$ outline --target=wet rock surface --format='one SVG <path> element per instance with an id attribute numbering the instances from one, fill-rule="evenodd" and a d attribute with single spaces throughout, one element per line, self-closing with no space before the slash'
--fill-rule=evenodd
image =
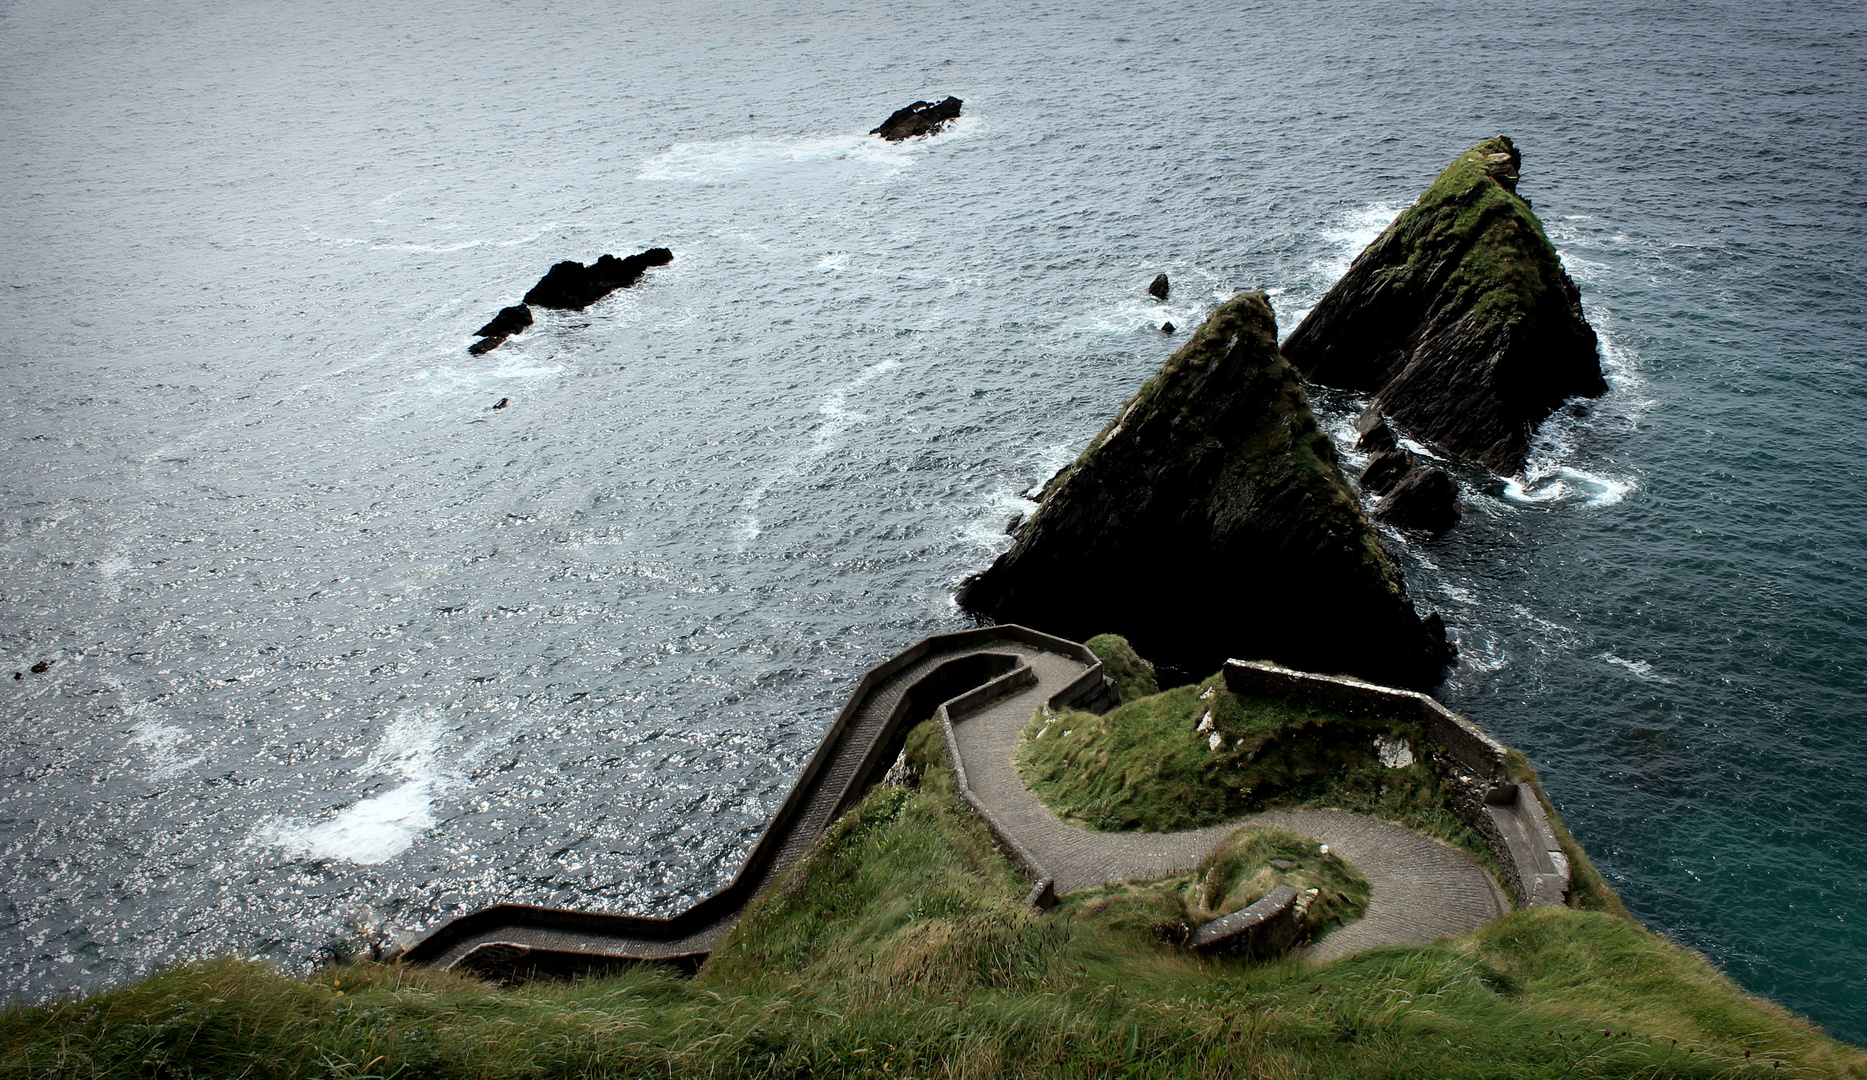
<path id="1" fill-rule="evenodd" d="M 1374 516 L 1398 527 L 1422 529 L 1436 534 L 1445 532 L 1458 522 L 1460 515 L 1457 484 L 1445 470 L 1437 467 L 1413 468 L 1399 479 L 1375 508 Z"/>
<path id="2" fill-rule="evenodd" d="M 1278 354 L 1274 313 L 1265 294 L 1250 292 L 1221 304 L 1077 459 L 1049 481 L 1010 550 L 959 589 L 962 606 L 994 618 L 1080 639 L 1105 631 L 1124 634 L 1142 654 L 1187 671 L 1211 670 L 1229 656 L 1266 657 L 1307 670 L 1348 672 L 1388 684 L 1425 687 L 1438 683 L 1450 655 L 1442 627 L 1420 619 L 1394 565 L 1337 466 L 1333 445 L 1317 425 L 1295 370 Z"/>
<path id="3" fill-rule="evenodd" d="M 910 138 L 935 134 L 960 115 L 963 101 L 956 97 L 950 96 L 937 103 L 918 101 L 893 113 L 870 133 L 889 141 L 900 141 Z"/>
<path id="4" fill-rule="evenodd" d="M 1412 455 L 1406 450 L 1397 448 L 1384 451 L 1374 456 L 1363 470 L 1359 482 L 1363 490 L 1383 495 L 1392 490 L 1406 474 L 1414 470 L 1416 466 Z"/>
<path id="5" fill-rule="evenodd" d="M 1453 162 L 1425 194 L 1364 251 L 1285 343 L 1284 352 L 1308 380 L 1376 395 L 1375 407 L 1411 434 L 1504 475 L 1522 470 L 1534 428 L 1567 399 L 1605 393 L 1595 334 L 1582 315 L 1579 293 L 1526 200 L 1516 194 L 1521 156 L 1508 137 L 1485 140 Z"/>
<path id="6" fill-rule="evenodd" d="M 1148 294 L 1159 300 L 1164 301 L 1168 298 L 1170 291 L 1170 283 L 1168 275 L 1164 272 L 1156 275 L 1147 288 Z"/>
<path id="7" fill-rule="evenodd" d="M 649 268 L 665 265 L 673 261 L 673 253 L 663 246 L 619 259 L 606 253 L 591 265 L 569 260 L 557 263 L 523 298 L 526 305 L 562 310 L 582 310 L 615 290 L 633 286 Z"/>
<path id="8" fill-rule="evenodd" d="M 1357 438 L 1356 449 L 1361 451 L 1377 453 L 1397 448 L 1398 440 L 1394 433 L 1378 410 L 1371 406 L 1359 414 L 1356 423 Z"/>

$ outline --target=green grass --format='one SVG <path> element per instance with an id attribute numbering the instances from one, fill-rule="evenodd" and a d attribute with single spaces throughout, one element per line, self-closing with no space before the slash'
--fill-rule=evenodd
<path id="1" fill-rule="evenodd" d="M 1071 900 L 1046 913 L 1021 907 L 1025 884 L 995 850 L 980 822 L 958 808 L 934 737 L 919 731 L 912 746 L 926 770 L 919 790 L 878 790 L 838 823 L 790 882 L 760 898 L 710 964 L 690 981 L 653 967 L 571 985 L 542 984 L 506 991 L 465 977 L 365 964 L 326 971 L 313 981 L 281 977 L 263 965 L 227 961 L 182 967 L 93 998 L 0 1013 L 0 1077 L 733 1077 L 737 1076 L 1474 1078 L 1867 1076 L 1867 1058 L 1772 1005 L 1746 996 L 1699 958 L 1619 917 L 1557 908 L 1517 913 L 1465 938 L 1374 951 L 1328 965 L 1203 958 L 1161 941 L 1153 928 Z"/>
<path id="2" fill-rule="evenodd" d="M 1114 634 L 1100 634 L 1089 639 L 1084 645 L 1103 663 L 1103 673 L 1115 684 L 1120 702 L 1124 703 L 1159 693 L 1154 666 L 1139 655 L 1125 638 Z"/>
<path id="3" fill-rule="evenodd" d="M 1356 717 L 1293 706 L 1276 699 L 1242 697 L 1227 690 L 1219 674 L 1199 682 L 1128 702 L 1101 716 L 1080 712 L 1049 715 L 1040 710 L 1027 725 L 1017 756 L 1020 772 L 1034 792 L 1061 816 L 1100 831 L 1175 831 L 1217 824 L 1267 809 L 1334 807 L 1389 820 L 1462 848 L 1497 877 L 1498 868 L 1486 842 L 1447 807 L 1442 783 L 1422 751 L 1424 733 L 1416 722 Z M 1373 745 L 1376 734 L 1403 736 L 1415 753 L 1413 765 L 1389 769 L 1378 760 Z M 1209 713 L 1212 731 L 1198 730 Z"/>
<path id="4" fill-rule="evenodd" d="M 1478 323 L 1493 321 L 1516 322 L 1539 302 L 1550 281 L 1561 280 L 1560 259 L 1530 206 L 1496 180 L 1489 157 L 1509 150 L 1500 137 L 1484 140 L 1452 162 L 1421 197 L 1389 229 L 1407 240 L 1406 266 L 1391 268 L 1383 273 L 1407 275 L 1429 270 L 1431 263 L 1452 256 L 1460 261 L 1449 279 L 1449 293 L 1463 297 L 1458 303 L 1469 306 L 1467 317 Z"/>
<path id="5" fill-rule="evenodd" d="M 1289 885 L 1301 893 L 1317 890 L 1307 902 L 1300 942 L 1312 942 L 1365 913 L 1372 887 L 1353 866 L 1333 854 L 1321 854 L 1315 841 L 1278 830 L 1246 826 L 1216 846 L 1193 871 L 1152 882 L 1129 882 L 1074 893 L 1063 899 L 1064 915 L 1090 919 L 1178 944 L 1202 924 L 1253 904 L 1279 885 Z M 1294 864 L 1286 869 L 1272 864 L 1275 859 Z"/>

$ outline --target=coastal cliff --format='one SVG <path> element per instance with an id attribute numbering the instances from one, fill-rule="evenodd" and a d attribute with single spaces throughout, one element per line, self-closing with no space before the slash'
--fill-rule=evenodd
<path id="1" fill-rule="evenodd" d="M 1535 428 L 1569 397 L 1596 397 L 1607 390 L 1598 359 L 1596 335 L 1583 316 L 1578 292 L 1527 200 L 1516 193 L 1521 156 L 1509 138 L 1499 136 L 1483 141 L 1453 162 L 1424 194 L 1371 244 L 1283 344 L 1284 354 L 1311 382 L 1374 394 L 1375 406 L 1411 434 L 1504 475 L 1522 470 Z"/>
<path id="2" fill-rule="evenodd" d="M 1308 404 L 1295 370 L 1278 354 L 1274 313 L 1264 293 L 1247 293 L 1221 305 L 1074 462 L 1052 478 L 1010 550 L 959 589 L 959 602 L 971 610 L 1081 640 L 1106 627 L 1123 633 L 1145 654 L 1187 671 L 1210 670 L 1229 656 L 1265 657 L 1308 670 L 1342 672 L 1416 688 L 1438 683 L 1450 655 L 1438 617 L 1418 617 L 1393 562 L 1364 516 Z"/>

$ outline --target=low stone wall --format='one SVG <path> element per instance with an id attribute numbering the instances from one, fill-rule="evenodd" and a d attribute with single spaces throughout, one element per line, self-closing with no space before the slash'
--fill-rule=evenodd
<path id="1" fill-rule="evenodd" d="M 1420 723 L 1434 744 L 1433 760 L 1448 790 L 1451 809 L 1486 840 L 1522 907 L 1565 905 L 1570 885 L 1569 866 L 1535 792 L 1509 781 L 1505 747 L 1478 726 L 1424 694 L 1337 677 L 1297 671 L 1269 663 L 1232 660 L 1224 668 L 1225 683 L 1233 693 L 1274 698 L 1355 717 L 1386 718 Z"/>
<path id="2" fill-rule="evenodd" d="M 1296 940 L 1301 928 L 1301 911 L 1297 901 L 1301 894 L 1290 885 L 1279 885 L 1267 895 L 1249 906 L 1201 925 L 1192 932 L 1187 942 L 1190 947 L 1206 953 L 1252 953 L 1262 955 L 1284 952 Z"/>

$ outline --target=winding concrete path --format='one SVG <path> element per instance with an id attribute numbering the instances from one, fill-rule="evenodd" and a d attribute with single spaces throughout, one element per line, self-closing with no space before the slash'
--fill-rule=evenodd
<path id="1" fill-rule="evenodd" d="M 955 740 L 971 791 L 1050 873 L 1059 894 L 1116 882 L 1153 879 L 1192 869 L 1224 837 L 1243 825 L 1264 825 L 1313 838 L 1360 869 L 1373 888 L 1365 917 L 1335 931 L 1305 952 L 1315 960 L 1330 960 L 1380 945 L 1428 941 L 1469 932 L 1511 910 L 1508 901 L 1489 875 L 1462 852 L 1408 829 L 1360 815 L 1334 810 L 1273 811 L 1202 829 L 1165 833 L 1102 833 L 1060 819 L 1025 786 L 1012 761 L 1022 730 L 1038 704 L 1082 673 L 1084 665 L 1055 653 L 1019 648 L 1039 680 L 1036 686 L 953 723 Z"/>

